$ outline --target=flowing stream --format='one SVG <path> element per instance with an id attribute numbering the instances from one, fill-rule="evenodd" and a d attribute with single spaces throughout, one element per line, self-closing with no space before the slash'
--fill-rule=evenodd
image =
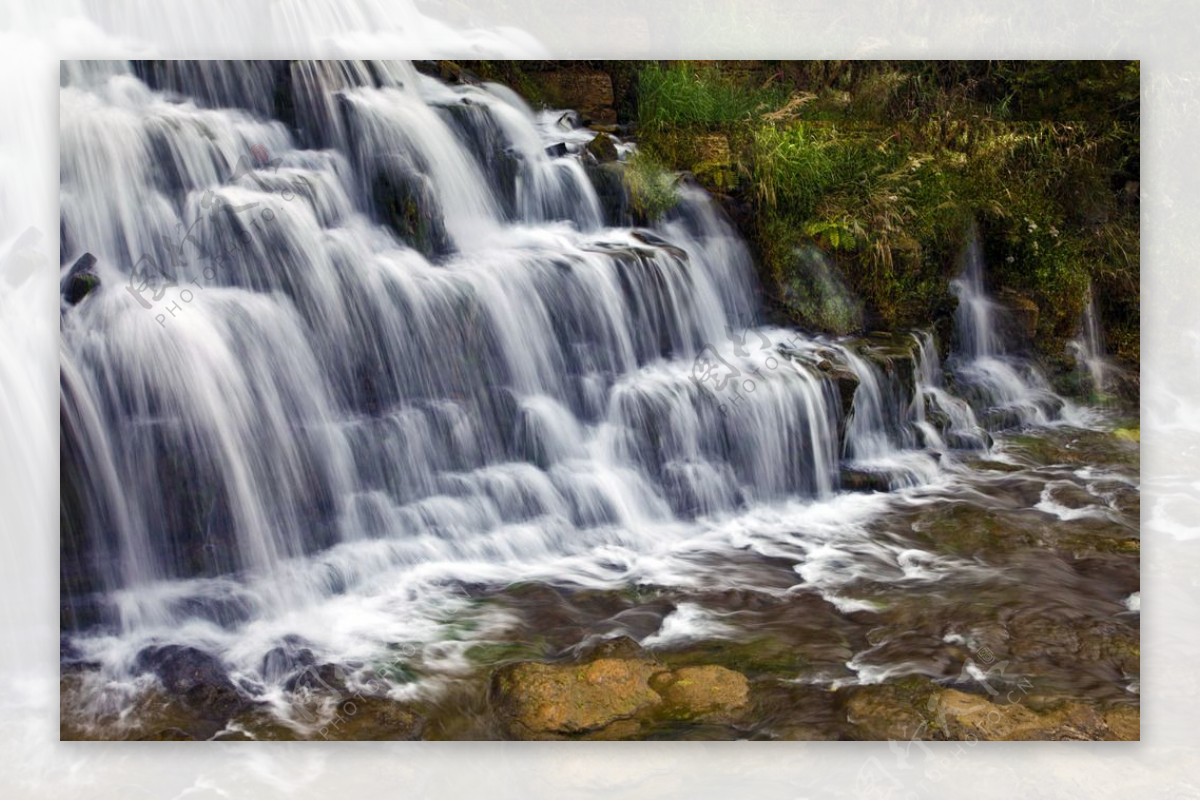
<path id="1" fill-rule="evenodd" d="M 794 671 L 801 684 L 834 684 L 937 671 L 946 636 L 976 636 L 938 628 L 926 643 L 865 637 L 859 618 L 926 596 L 961 599 L 985 586 L 1008 598 L 1004 564 L 924 537 L 933 510 L 1012 516 L 1033 530 L 1080 516 L 1136 530 L 1136 472 L 1081 465 L 1047 471 L 998 432 L 1036 429 L 1055 441 L 1097 428 L 1100 417 L 1058 396 L 1032 364 L 1008 354 L 998 337 L 976 242 L 955 285 L 960 301 L 949 382 L 933 336 L 925 331 L 876 340 L 832 340 L 759 325 L 754 266 L 744 243 L 703 190 L 681 182 L 676 206 L 651 228 L 630 226 L 625 202 L 584 148 L 593 135 L 562 111 L 534 111 L 505 86 L 449 86 L 401 63 L 64 63 L 61 105 L 62 253 L 64 277 L 84 251 L 94 255 L 101 286 L 62 314 L 63 584 L 64 654 L 93 668 L 94 714 L 120 707 L 138 687 L 138 656 L 149 644 L 185 644 L 217 656 L 241 689 L 288 718 L 288 684 L 307 658 L 364 672 L 403 653 L 413 669 L 388 678 L 396 694 L 430 693 L 479 667 L 479 644 L 543 640 L 543 657 L 621 633 L 660 650 L 813 626 L 838 633 Z M 733 602 L 731 592 L 771 598 L 766 613 Z M 1066 592 L 1043 564 L 1045 592 Z M 610 609 L 587 592 L 627 599 Z M 522 602 L 521 586 L 549 594 Z M 1062 488 L 1093 493 L 1082 504 Z M 573 608 L 572 626 L 554 621 Z"/>

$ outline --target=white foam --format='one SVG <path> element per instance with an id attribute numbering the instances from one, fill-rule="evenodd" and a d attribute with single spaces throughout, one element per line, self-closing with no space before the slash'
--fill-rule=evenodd
<path id="1" fill-rule="evenodd" d="M 737 628 L 721 621 L 721 616 L 694 603 L 680 603 L 676 609 L 664 618 L 659 631 L 644 638 L 641 642 L 646 648 L 665 648 L 674 647 L 698 641 L 729 638 L 738 632 Z"/>

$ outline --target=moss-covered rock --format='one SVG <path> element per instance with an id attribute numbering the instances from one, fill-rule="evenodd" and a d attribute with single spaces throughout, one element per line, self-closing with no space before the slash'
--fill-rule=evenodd
<path id="1" fill-rule="evenodd" d="M 595 158 L 598 163 L 606 163 L 618 160 L 618 153 L 614 139 L 608 133 L 600 132 L 586 145 L 586 150 Z"/>
<path id="2" fill-rule="evenodd" d="M 557 735 L 570 735 L 596 731 L 622 720 L 629 720 L 648 708 L 661 704 L 662 699 L 649 685 L 650 677 L 664 669 L 658 663 L 646 660 L 603 658 L 582 665 L 558 665 L 528 662 L 506 666 L 493 674 L 492 695 L 497 713 L 511 736 L 523 739 Z"/>
<path id="3" fill-rule="evenodd" d="M 711 664 L 682 666 L 673 670 L 658 661 L 632 652 L 625 644 L 613 650 L 601 649 L 599 657 L 583 663 L 557 664 L 526 662 L 504 666 L 493 673 L 490 692 L 491 704 L 505 734 L 518 739 L 549 739 L 570 738 L 619 739 L 686 723 L 728 724 L 749 707 L 750 685 L 743 673 Z"/>
<path id="4" fill-rule="evenodd" d="M 867 740 L 895 740 L 900 741 L 932 739 L 927 701 L 937 686 L 923 678 L 907 678 L 896 682 L 859 688 L 848 693 L 844 699 L 844 713 L 856 739 Z"/>
<path id="5" fill-rule="evenodd" d="M 717 665 L 705 665 L 681 668 L 672 672 L 655 674 L 651 679 L 651 686 L 662 696 L 665 712 L 669 717 L 687 720 L 702 720 L 714 722 L 728 721 L 738 712 L 747 706 L 749 698 L 749 684 L 742 674 Z"/>

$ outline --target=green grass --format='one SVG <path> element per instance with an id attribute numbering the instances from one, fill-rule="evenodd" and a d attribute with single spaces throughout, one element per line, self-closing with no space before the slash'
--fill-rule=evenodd
<path id="1" fill-rule="evenodd" d="M 756 114 L 768 111 L 787 96 L 777 88 L 759 88 L 739 86 L 715 66 L 678 62 L 665 66 L 650 62 L 638 73 L 638 122 L 643 130 L 698 126 L 707 128 L 731 125 L 748 120 Z"/>

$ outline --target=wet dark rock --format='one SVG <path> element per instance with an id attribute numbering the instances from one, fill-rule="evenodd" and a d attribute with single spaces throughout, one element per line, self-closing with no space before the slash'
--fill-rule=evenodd
<path id="1" fill-rule="evenodd" d="M 196 101 L 199 106 L 211 108 L 242 108 L 263 116 L 271 116 L 276 110 L 274 91 L 279 72 L 286 72 L 288 61 L 266 60 L 252 62 L 212 60 L 198 61 L 168 60 L 139 60 L 131 63 L 134 74 L 154 90 L 182 94 Z"/>
<path id="2" fill-rule="evenodd" d="M 275 684 L 281 682 L 294 673 L 306 667 L 311 667 L 315 665 L 315 657 L 310 649 L 289 643 L 275 647 L 266 653 L 264 657 L 261 669 L 263 680 L 270 684 Z"/>
<path id="3" fill-rule="evenodd" d="M 447 255 L 451 250 L 451 243 L 446 230 L 440 201 L 430 178 L 419 170 L 408 159 L 396 156 L 383 158 L 372 182 L 373 200 L 383 220 L 402 240 L 429 258 Z"/>
<path id="4" fill-rule="evenodd" d="M 844 421 L 848 419 L 852 408 L 854 395 L 859 385 L 860 381 L 857 375 L 845 365 L 834 365 L 828 372 L 837 388 L 840 405 L 840 420 Z"/>
<path id="5" fill-rule="evenodd" d="M 839 486 L 844 490 L 859 492 L 888 492 L 891 488 L 887 474 L 847 467 L 843 467 L 839 473 Z"/>
<path id="6" fill-rule="evenodd" d="M 448 118 L 459 137 L 483 167 L 490 184 L 495 188 L 497 197 L 509 219 L 516 215 L 517 205 L 518 179 L 525 167 L 523 154 L 515 148 L 490 107 L 463 98 L 458 102 L 438 107 L 440 112 Z"/>
<path id="7" fill-rule="evenodd" d="M 135 669 L 139 672 L 153 674 L 159 679 L 170 699 L 178 702 L 195 714 L 201 723 L 224 722 L 251 707 L 251 702 L 241 694 L 230 679 L 221 663 L 216 657 L 191 646 L 167 645 L 149 647 L 140 652 L 135 661 Z"/>
<path id="8" fill-rule="evenodd" d="M 642 229 L 632 231 L 631 235 L 633 238 L 644 243 L 668 252 L 677 259 L 683 261 L 687 261 L 687 252 L 667 240 L 648 230 Z"/>
<path id="9" fill-rule="evenodd" d="M 72 266 L 62 280 L 60 288 L 63 297 L 67 304 L 75 306 L 100 285 L 100 280 L 94 269 L 96 262 L 96 257 L 89 252 L 83 254 Z"/>
<path id="10" fill-rule="evenodd" d="M 1014 409 L 1004 409 L 994 408 L 983 412 L 981 423 L 988 429 L 998 431 L 1017 429 L 1022 426 L 1022 420 L 1020 412 Z"/>
<path id="11" fill-rule="evenodd" d="M 842 360 L 838 354 L 831 350 L 818 351 L 819 358 L 814 359 L 811 354 L 789 348 L 781 345 L 777 350 L 784 357 L 807 368 L 818 375 L 826 377 L 835 383 L 839 402 L 839 440 L 844 439 L 845 432 L 844 428 L 853 407 L 853 399 L 860 382 L 859 378 L 852 368 Z"/>
<path id="12" fill-rule="evenodd" d="M 562 142 L 549 145 L 545 149 L 547 155 L 554 158 L 562 157 L 568 155 L 569 150 L 566 144 Z"/>
<path id="13" fill-rule="evenodd" d="M 915 392 L 918 368 L 919 350 L 917 339 L 905 332 L 890 333 L 880 332 L 872 332 L 866 339 L 860 342 L 857 349 L 859 354 L 879 368 L 885 375 L 894 377 L 907 398 L 911 398 Z"/>
<path id="14" fill-rule="evenodd" d="M 616 227 L 627 227 L 634 224 L 629 191 L 623 176 L 624 166 L 620 161 L 603 164 L 589 164 L 585 166 L 588 177 L 597 195 L 605 225 Z"/>

